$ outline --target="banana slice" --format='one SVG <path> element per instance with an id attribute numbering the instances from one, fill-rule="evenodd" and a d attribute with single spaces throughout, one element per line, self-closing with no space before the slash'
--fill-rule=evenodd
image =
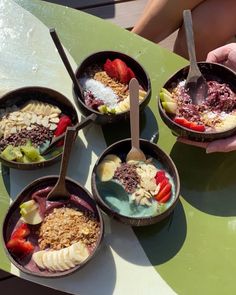
<path id="1" fill-rule="evenodd" d="M 65 262 L 63 249 L 62 249 L 58 251 L 57 250 L 55 257 L 57 261 L 57 265 L 62 269 L 65 271 L 66 270 L 70 269 L 71 267 Z"/>
<path id="2" fill-rule="evenodd" d="M 104 160 L 98 165 L 97 170 L 97 174 L 100 180 L 103 181 L 108 181 L 112 179 L 114 175 L 115 171 L 117 167 L 115 163 L 112 161 Z"/>
<path id="3" fill-rule="evenodd" d="M 43 262 L 42 257 L 46 251 L 42 250 L 44 251 L 40 251 L 33 253 L 32 258 L 33 260 L 39 268 L 43 269 L 47 268 L 46 267 Z"/>
<path id="4" fill-rule="evenodd" d="M 103 160 L 103 161 L 107 160 L 109 161 L 113 161 L 116 165 L 118 167 L 120 166 L 121 160 L 117 155 L 113 154 L 109 154 L 105 156 Z"/>
<path id="5" fill-rule="evenodd" d="M 61 253 L 63 254 L 60 254 L 61 258 L 62 259 L 63 259 L 65 264 L 70 268 L 72 268 L 76 266 L 76 264 L 72 262 L 71 258 L 70 260 L 69 251 L 69 247 L 65 248 L 60 251 L 62 251 Z"/>
<path id="6" fill-rule="evenodd" d="M 126 101 L 121 101 L 119 104 L 119 108 L 120 108 L 122 112 L 125 111 L 126 111 L 130 108 L 129 107 L 128 108 L 125 102 Z"/>
<path id="7" fill-rule="evenodd" d="M 76 265 L 81 263 L 89 256 L 89 252 L 86 246 L 83 244 L 79 242 L 78 242 L 74 244 L 72 244 L 69 248 L 69 256 L 72 262 L 76 264 Z"/>
<path id="8" fill-rule="evenodd" d="M 141 100 L 145 97 L 146 93 L 146 91 L 139 89 L 139 99 Z"/>

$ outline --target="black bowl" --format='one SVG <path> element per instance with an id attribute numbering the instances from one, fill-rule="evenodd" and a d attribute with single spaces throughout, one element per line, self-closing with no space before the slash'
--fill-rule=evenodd
<path id="1" fill-rule="evenodd" d="M 123 155 L 125 157 L 131 148 L 131 139 L 126 139 L 117 142 L 108 147 L 100 156 L 95 165 L 93 169 L 91 182 L 92 188 L 92 192 L 95 199 L 100 207 L 106 214 L 115 219 L 123 223 L 133 226 L 142 226 L 154 224 L 159 222 L 169 216 L 174 209 L 179 199 L 180 185 L 179 175 L 174 163 L 168 155 L 156 145 L 144 139 L 140 139 L 140 147 L 145 154 L 151 157 L 161 163 L 163 167 L 169 174 L 172 178 L 175 186 L 174 199 L 170 206 L 166 210 L 160 214 L 155 216 L 147 217 L 133 217 L 125 216 L 120 214 L 114 210 L 105 202 L 103 198 L 99 193 L 97 186 L 96 177 L 97 179 L 96 172 L 97 167 L 107 154 L 115 154 L 119 156 Z"/>
<path id="2" fill-rule="evenodd" d="M 172 130 L 175 135 L 190 139 L 196 141 L 212 141 L 218 139 L 226 138 L 235 134 L 236 132 L 236 127 L 222 132 L 200 132 L 191 130 L 180 125 L 174 122 L 167 114 L 162 106 L 161 101 L 159 96 L 158 99 L 158 107 L 160 115 L 165 124 Z M 203 62 L 199 62 L 198 65 L 201 72 L 207 81 L 216 81 L 220 83 L 224 83 L 228 84 L 232 91 L 236 92 L 236 73 L 228 68 L 222 65 L 214 63 Z M 179 81 L 186 80 L 189 69 L 188 65 L 180 70 L 170 77 L 163 87 L 168 90 L 173 89 L 173 84 L 177 84 Z"/>
<path id="3" fill-rule="evenodd" d="M 76 72 L 76 76 L 78 80 L 82 76 L 89 66 L 96 64 L 100 65 L 105 63 L 106 59 L 108 58 L 112 60 L 118 58 L 124 61 L 127 65 L 129 67 L 133 70 L 139 83 L 143 88 L 147 92 L 144 98 L 140 104 L 140 110 L 143 110 L 145 106 L 149 103 L 151 96 L 151 84 L 150 79 L 147 73 L 141 64 L 137 61 L 131 57 L 123 53 L 118 52 L 114 51 L 100 51 L 102 52 L 97 52 L 90 55 L 84 59 L 78 68 Z M 76 98 L 78 102 L 78 106 L 83 116 L 87 117 L 91 115 L 95 115 L 92 120 L 93 121 L 98 124 L 102 124 L 115 123 L 120 122 L 120 120 L 125 120 L 129 118 L 130 111 L 122 112 L 118 114 L 103 114 L 87 106 L 84 101 L 84 97 L 82 93 L 77 91 L 74 88 L 74 93 Z"/>
<path id="4" fill-rule="evenodd" d="M 1 108 L 5 108 L 14 105 L 20 106 L 28 101 L 32 100 L 36 100 L 48 103 L 57 106 L 62 110 L 64 114 L 68 115 L 71 118 L 73 126 L 74 125 L 78 124 L 78 118 L 76 110 L 71 102 L 62 94 L 52 89 L 47 88 L 43 87 L 34 86 L 30 87 L 25 87 L 14 90 L 7 93 L 0 98 Z M 44 167 L 49 166 L 60 160 L 62 152 L 61 152 L 55 156 L 53 156 L 46 160 L 41 162 L 23 163 L 13 161 L 9 161 L 2 157 L 0 157 L 0 161 L 5 165 L 12 168 L 24 170 L 33 170 Z"/>
<path id="5" fill-rule="evenodd" d="M 54 186 L 57 180 L 58 180 L 58 176 L 47 176 L 38 179 L 33 182 L 24 188 L 16 198 L 10 207 L 4 219 L 2 232 L 4 244 L 3 245 L 6 253 L 11 262 L 20 270 L 28 274 L 41 277 L 48 277 L 53 278 L 65 276 L 70 274 L 81 268 L 91 260 L 97 252 L 102 241 L 104 233 L 104 224 L 100 210 L 93 199 L 88 191 L 78 183 L 69 178 L 66 179 L 67 187 L 70 193 L 80 197 L 86 205 L 86 209 L 82 203 L 81 210 L 85 211 L 91 210 L 100 224 L 100 233 L 95 247 L 92 252 L 87 259 L 77 266 L 68 270 L 59 272 L 51 272 L 44 270 L 40 271 L 38 269 L 34 271 L 30 270 L 18 259 L 11 254 L 7 249 L 6 244 L 9 240 L 13 230 L 17 222 L 20 218 L 19 207 L 20 204 L 31 199 L 31 195 L 37 190 L 45 188 L 49 186 Z"/>

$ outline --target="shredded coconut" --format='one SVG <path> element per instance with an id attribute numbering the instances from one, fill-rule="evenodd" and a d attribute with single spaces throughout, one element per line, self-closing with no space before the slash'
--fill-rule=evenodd
<path id="1" fill-rule="evenodd" d="M 110 87 L 107 87 L 105 86 L 100 82 L 91 78 L 82 78 L 80 81 L 85 91 L 90 91 L 96 99 L 103 101 L 105 105 L 106 105 L 112 109 L 115 108 L 118 102 L 118 97 Z"/>

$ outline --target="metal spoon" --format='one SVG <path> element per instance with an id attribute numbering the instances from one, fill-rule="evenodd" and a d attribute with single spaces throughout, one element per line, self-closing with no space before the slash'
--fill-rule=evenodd
<path id="1" fill-rule="evenodd" d="M 132 78 L 130 82 L 129 83 L 130 105 L 130 117 L 131 137 L 131 141 L 132 145 L 131 149 L 127 155 L 126 160 L 127 161 L 133 160 L 136 161 L 145 161 L 146 159 L 145 155 L 140 148 L 139 141 L 139 84 L 137 80 L 138 79 Z"/>
<path id="2" fill-rule="evenodd" d="M 189 10 L 184 10 L 183 13 L 184 24 L 187 42 L 188 52 L 190 61 L 190 65 L 188 74 L 185 85 L 185 89 L 187 90 L 189 94 L 193 104 L 201 104 L 204 99 L 206 98 L 208 90 L 208 86 L 206 81 L 202 74 L 201 73 L 197 64 L 195 50 L 194 37 L 193 35 L 191 11 Z"/>
<path id="3" fill-rule="evenodd" d="M 76 127 L 68 127 L 66 133 L 63 151 L 62 160 L 60 168 L 60 172 L 59 177 L 57 182 L 53 188 L 49 193 L 47 196 L 47 200 L 50 201 L 66 200 L 70 198 L 70 194 L 66 187 L 66 178 L 67 168 L 70 156 L 72 145 L 72 143 L 77 133 Z"/>

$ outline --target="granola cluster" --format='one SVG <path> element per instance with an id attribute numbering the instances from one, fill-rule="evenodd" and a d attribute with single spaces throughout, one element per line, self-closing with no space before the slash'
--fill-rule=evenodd
<path id="1" fill-rule="evenodd" d="M 73 244 L 80 241 L 90 248 L 94 247 L 98 239 L 100 232 L 100 228 L 99 223 L 94 217 L 92 213 L 86 213 L 70 208 L 63 207 L 61 208 L 56 208 L 49 214 L 45 218 L 40 228 L 39 233 L 39 245 L 40 249 L 48 249 L 58 250 L 63 248 L 68 247 Z"/>

